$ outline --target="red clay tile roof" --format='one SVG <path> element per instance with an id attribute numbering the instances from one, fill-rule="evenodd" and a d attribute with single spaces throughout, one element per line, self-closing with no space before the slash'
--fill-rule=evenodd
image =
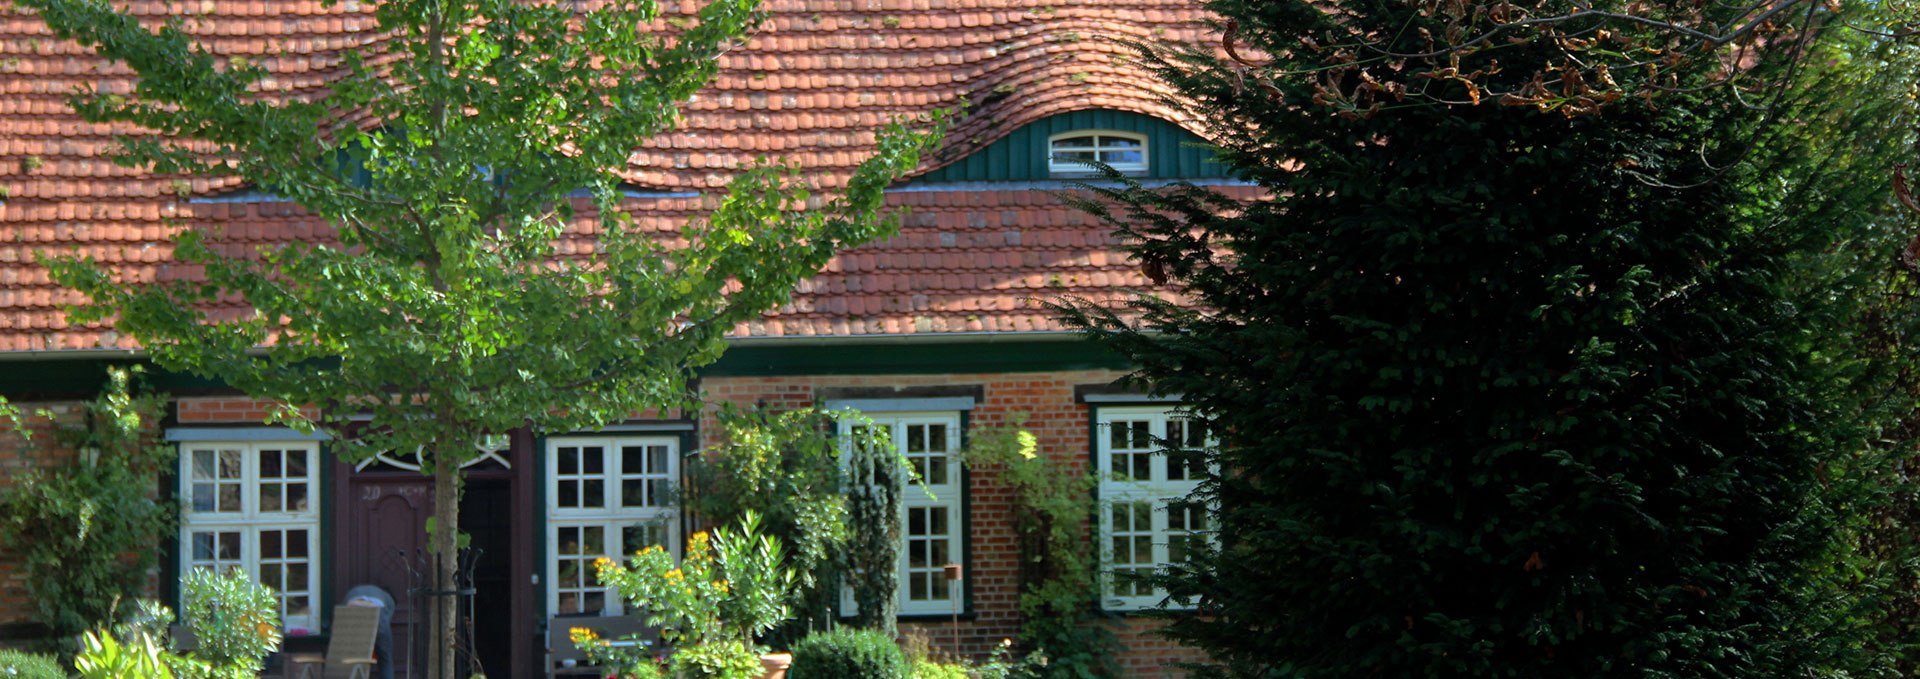
<path id="1" fill-rule="evenodd" d="M 700 192 L 723 185 L 732 169 L 761 156 L 785 157 L 832 187 L 871 151 L 873 129 L 888 119 L 971 100 L 976 108 L 949 136 L 951 148 L 923 172 L 1050 114 L 1089 108 L 1118 109 L 1184 122 L 1158 101 L 1159 86 L 1114 59 L 1126 50 L 1107 38 L 1188 40 L 1198 36 L 1199 9 L 1189 0 L 770 0 L 771 20 L 748 44 L 723 58 L 721 78 L 690 105 L 684 128 L 636 151 L 627 179 L 644 188 Z M 179 180 L 117 167 L 101 157 L 113 135 L 138 131 L 83 124 L 66 108 L 66 93 L 89 82 L 108 92 L 129 90 L 128 75 L 51 36 L 38 19 L 10 6 L 0 7 L 0 232 L 0 352 L 132 347 L 108 329 L 67 327 L 56 308 L 73 297 L 50 283 L 34 252 L 75 248 L 121 268 L 131 282 L 170 274 L 169 224 L 226 223 L 232 238 L 265 244 L 327 233 L 326 227 L 281 204 L 212 204 L 183 200 L 239 189 L 228 180 Z M 791 307 L 738 331 L 746 336 L 857 335 L 1061 329 L 1031 298 L 1066 293 L 1109 299 L 1146 282 L 1118 253 L 1106 231 L 1035 191 L 896 193 L 890 202 L 915 208 L 900 237 L 844 254 L 799 290 Z M 193 13 L 187 26 L 224 53 L 249 55 L 275 73 L 275 84 L 296 92 L 324 84 L 335 52 L 365 40 L 372 21 L 355 1 L 324 9 L 314 0 L 194 0 L 170 5 Z M 679 224 L 698 201 L 666 199 L 643 206 L 647 212 Z M 136 0 L 135 11 L 157 16 L 169 7 L 155 0 Z"/>

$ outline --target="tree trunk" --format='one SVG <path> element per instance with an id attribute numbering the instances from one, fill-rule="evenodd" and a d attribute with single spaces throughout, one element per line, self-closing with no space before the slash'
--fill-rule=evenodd
<path id="1" fill-rule="evenodd" d="M 454 455 L 436 454 L 434 458 L 433 488 L 434 492 L 433 527 L 430 536 L 432 583 L 428 601 L 432 612 L 428 661 L 428 676 L 437 679 L 454 679 L 456 671 L 456 643 L 458 639 L 458 598 L 454 593 L 458 588 L 458 535 L 460 460 Z"/>

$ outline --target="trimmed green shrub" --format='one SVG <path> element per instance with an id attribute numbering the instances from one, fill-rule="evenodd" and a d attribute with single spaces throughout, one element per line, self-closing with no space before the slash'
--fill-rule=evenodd
<path id="1" fill-rule="evenodd" d="M 953 664 L 928 661 L 912 664 L 910 679 L 969 679 L 969 674 L 967 666 L 962 664 Z"/>
<path id="2" fill-rule="evenodd" d="M 181 617 L 196 639 L 195 657 L 211 664 L 222 672 L 243 676 L 251 676 L 264 666 L 263 658 L 277 649 L 282 641 L 278 601 L 271 590 L 254 582 L 238 570 L 215 574 L 203 569 L 191 569 L 182 580 L 184 605 Z"/>
<path id="3" fill-rule="evenodd" d="M 0 650 L 0 678 L 9 679 L 66 679 L 67 673 L 53 657 L 10 650 Z"/>
<path id="4" fill-rule="evenodd" d="M 908 666 L 903 653 L 889 636 L 871 630 L 841 629 L 836 631 L 814 634 L 794 645 L 792 665 L 788 674 L 789 679 L 904 679 L 907 675 Z"/>

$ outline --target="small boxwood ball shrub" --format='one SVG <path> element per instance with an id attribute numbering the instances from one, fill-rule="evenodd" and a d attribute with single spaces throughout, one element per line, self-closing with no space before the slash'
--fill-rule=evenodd
<path id="1" fill-rule="evenodd" d="M 0 679 L 66 679 L 67 673 L 53 657 L 0 649 Z"/>
<path id="2" fill-rule="evenodd" d="M 794 645 L 792 664 L 788 674 L 789 679 L 906 679 L 908 666 L 905 657 L 893 640 L 883 633 L 869 630 L 842 629 L 808 636 Z"/>

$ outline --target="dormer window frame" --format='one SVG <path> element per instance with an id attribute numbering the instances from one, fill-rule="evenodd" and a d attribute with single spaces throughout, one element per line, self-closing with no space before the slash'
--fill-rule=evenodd
<path id="1" fill-rule="evenodd" d="M 1045 150 L 1047 155 L 1049 174 L 1054 177 L 1079 178 L 1098 176 L 1098 172 L 1083 160 L 1098 159 L 1122 174 L 1130 176 L 1145 176 L 1150 170 L 1149 137 L 1144 133 L 1107 129 L 1076 129 L 1048 136 Z M 1087 154 L 1077 158 L 1061 158 L 1060 152 Z M 1137 152 L 1138 160 L 1129 160 L 1119 156 L 1127 152 Z M 1085 138 L 1087 142 L 1061 147 L 1061 143 Z M 1114 143 L 1119 141 L 1132 142 L 1128 144 Z"/>

